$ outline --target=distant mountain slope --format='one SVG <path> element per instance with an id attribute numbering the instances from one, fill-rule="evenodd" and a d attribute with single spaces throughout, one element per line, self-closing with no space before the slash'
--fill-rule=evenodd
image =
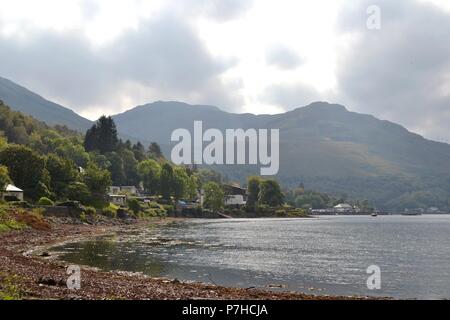
<path id="1" fill-rule="evenodd" d="M 14 110 L 22 112 L 31 116 L 50 125 L 65 125 L 69 128 L 80 132 L 84 132 L 92 125 L 91 121 L 80 116 L 71 110 L 62 106 L 47 100 L 35 93 L 7 79 L 0 77 L 0 100 L 2 100 Z"/>
<path id="2" fill-rule="evenodd" d="M 416 192 L 448 194 L 450 187 L 450 145 L 427 140 L 394 123 L 377 119 L 372 116 L 350 112 L 343 106 L 319 102 L 283 114 L 271 115 L 231 114 L 211 106 L 194 106 L 177 102 L 157 102 L 141 106 L 113 117 L 120 131 L 147 141 L 156 141 L 164 146 L 166 153 L 170 150 L 170 137 L 173 130 L 179 128 L 186 128 L 192 130 L 194 120 L 202 120 L 205 128 L 217 128 L 221 130 L 229 128 L 280 128 L 280 171 L 278 177 L 286 186 L 295 186 L 303 182 L 307 187 L 336 194 L 347 194 L 352 197 L 366 198 L 381 206 L 390 206 Z M 220 171 L 231 179 L 244 181 L 246 175 L 258 173 L 257 167 L 247 166 L 216 166 L 215 169 Z"/>

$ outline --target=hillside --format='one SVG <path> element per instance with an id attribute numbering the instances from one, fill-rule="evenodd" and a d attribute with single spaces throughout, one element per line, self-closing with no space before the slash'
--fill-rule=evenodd
<path id="1" fill-rule="evenodd" d="M 217 128 L 223 130 L 227 128 L 280 128 L 280 171 L 278 177 L 285 186 L 293 187 L 303 182 L 307 187 L 335 194 L 345 194 L 351 197 L 368 199 L 374 202 L 380 207 L 402 207 L 406 201 L 410 207 L 419 197 L 418 206 L 439 202 L 442 206 L 447 205 L 448 193 L 450 189 L 450 145 L 431 141 L 411 132 L 396 124 L 378 119 L 372 116 L 350 112 L 343 106 L 319 102 L 283 114 L 271 115 L 231 114 L 211 106 L 194 106 L 177 102 L 157 102 L 141 106 L 113 117 L 118 127 L 124 133 L 159 142 L 167 153 L 171 149 L 170 136 L 173 130 L 179 128 L 192 129 L 194 120 L 202 120 L 205 128 Z M 258 170 L 249 166 L 216 166 L 215 168 L 230 179 L 243 181 L 248 174 L 257 174 Z M 439 193 L 439 200 L 434 199 Z"/>
<path id="2" fill-rule="evenodd" d="M 92 125 L 91 121 L 80 116 L 71 110 L 60 105 L 47 100 L 35 93 L 7 79 L 0 77 L 0 99 L 12 109 L 30 115 L 38 120 L 43 121 L 49 125 L 64 125 L 73 130 L 76 130 L 83 133 Z"/>

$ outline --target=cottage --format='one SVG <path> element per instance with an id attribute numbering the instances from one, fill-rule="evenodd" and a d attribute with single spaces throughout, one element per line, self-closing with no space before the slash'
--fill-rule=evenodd
<path id="1" fill-rule="evenodd" d="M 112 195 L 125 194 L 136 196 L 139 195 L 138 189 L 134 186 L 111 186 L 110 188 L 109 186 L 109 190 L 108 194 Z"/>
<path id="2" fill-rule="evenodd" d="M 336 205 L 334 208 L 333 208 L 336 213 L 353 213 L 354 211 L 354 209 L 350 204 L 344 203 Z"/>
<path id="3" fill-rule="evenodd" d="M 134 195 L 134 196 L 138 195 L 138 189 L 134 186 L 122 186 L 120 187 L 122 192 L 127 194 Z"/>
<path id="4" fill-rule="evenodd" d="M 4 187 L 4 189 L 1 193 L 1 198 L 4 200 L 12 200 L 23 201 L 24 199 L 24 191 L 20 189 L 13 185 L 9 184 L 8 185 Z"/>
<path id="5" fill-rule="evenodd" d="M 242 206 L 246 205 L 247 201 L 247 190 L 236 185 L 224 185 L 225 197 L 225 205 L 228 206 Z"/>
<path id="6" fill-rule="evenodd" d="M 121 206 L 126 205 L 127 201 L 127 196 L 125 195 L 116 195 L 110 194 L 109 197 L 110 202 L 116 205 Z"/>

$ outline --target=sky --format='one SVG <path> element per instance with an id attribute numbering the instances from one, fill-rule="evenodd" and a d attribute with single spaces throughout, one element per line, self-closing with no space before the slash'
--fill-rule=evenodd
<path id="1" fill-rule="evenodd" d="M 104 114 L 117 114 L 138 105 L 160 100 L 175 100 L 195 104 L 214 105 L 228 112 L 281 113 L 319 100 L 342 104 L 352 111 L 371 114 L 379 118 L 399 123 L 411 130 L 434 140 L 450 142 L 450 50 L 450 0 L 186 0 L 181 1 L 151 0 L 0 0 L 0 75 L 24 86 L 93 120 Z M 368 21 L 379 23 L 376 28 L 368 27 Z"/>

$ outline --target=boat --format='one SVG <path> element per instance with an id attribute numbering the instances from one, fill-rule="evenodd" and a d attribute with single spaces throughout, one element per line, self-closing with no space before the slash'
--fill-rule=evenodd
<path id="1" fill-rule="evenodd" d="M 374 213 L 371 214 L 372 217 L 377 217 L 378 215 L 378 214 L 374 212 Z"/>

